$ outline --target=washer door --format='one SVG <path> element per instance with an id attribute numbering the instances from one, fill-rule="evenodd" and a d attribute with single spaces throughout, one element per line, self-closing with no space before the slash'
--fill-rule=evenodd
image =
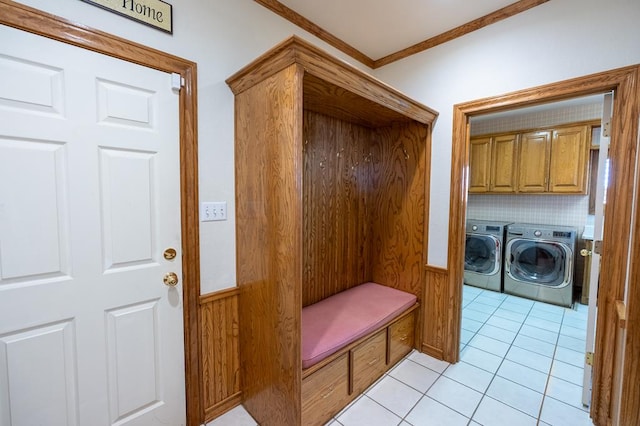
<path id="1" fill-rule="evenodd" d="M 500 241 L 495 237 L 491 235 L 472 234 L 466 233 L 465 256 L 464 270 L 486 275 L 494 275 L 499 271 L 500 265 L 500 251 L 501 253 Z"/>
<path id="2" fill-rule="evenodd" d="M 573 253 L 570 247 L 563 243 L 543 240 L 520 239 L 516 238 L 508 242 L 507 247 L 506 266 L 507 274 L 516 281 L 558 288 L 564 287 L 571 282 Z"/>

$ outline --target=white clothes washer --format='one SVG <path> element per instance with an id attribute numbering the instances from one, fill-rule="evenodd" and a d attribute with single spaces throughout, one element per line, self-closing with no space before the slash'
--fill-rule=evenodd
<path id="1" fill-rule="evenodd" d="M 465 260 L 464 265 L 464 283 L 473 286 L 498 292 L 502 292 L 502 274 L 504 246 L 504 234 L 507 223 L 490 221 L 468 219 L 466 227 Z"/>
<path id="2" fill-rule="evenodd" d="M 526 224 L 515 223 L 508 226 L 506 232 L 505 261 L 503 274 L 504 278 L 504 292 L 510 294 L 567 307 L 571 307 L 573 300 L 574 258 L 577 232 L 575 228 L 548 225 Z"/>

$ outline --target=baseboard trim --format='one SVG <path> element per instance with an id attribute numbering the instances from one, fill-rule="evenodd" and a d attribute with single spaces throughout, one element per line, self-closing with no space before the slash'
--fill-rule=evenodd
<path id="1" fill-rule="evenodd" d="M 219 402 L 213 406 L 209 407 L 205 410 L 205 424 L 209 422 L 214 420 L 242 403 L 242 392 L 237 392 L 224 400 Z"/>

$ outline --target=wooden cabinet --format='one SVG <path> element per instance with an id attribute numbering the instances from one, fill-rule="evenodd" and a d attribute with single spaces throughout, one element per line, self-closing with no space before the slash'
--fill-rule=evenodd
<path id="1" fill-rule="evenodd" d="M 549 181 L 548 191 L 555 193 L 585 193 L 587 186 L 587 166 L 589 161 L 590 139 L 591 131 L 588 126 L 574 126 L 570 127 L 564 127 L 553 131 L 550 152 Z"/>
<path id="2" fill-rule="evenodd" d="M 482 193 L 489 192 L 490 188 L 490 181 L 492 165 L 491 162 L 491 155 L 492 137 L 481 137 L 479 138 L 471 138 L 470 143 L 470 157 L 469 192 L 476 193 Z"/>
<path id="3" fill-rule="evenodd" d="M 580 124 L 513 134 L 487 135 L 472 138 L 470 142 L 470 152 L 469 193 L 549 193 L 584 194 L 587 190 L 587 171 L 589 159 L 588 153 L 590 146 L 590 125 Z"/>
<path id="4" fill-rule="evenodd" d="M 549 171 L 550 131 L 523 133 L 520 142 L 520 154 L 518 158 L 518 179 L 517 192 L 536 193 L 547 192 L 547 187 Z"/>
<path id="5" fill-rule="evenodd" d="M 470 139 L 470 158 L 469 193 L 507 193 L 515 191 L 517 163 L 518 137 L 514 133 L 504 135 L 476 137 Z"/>
<path id="6" fill-rule="evenodd" d="M 260 425 L 300 425 L 308 414 L 307 386 L 304 390 L 301 354 L 301 308 L 361 283 L 371 281 L 415 294 L 420 301 L 419 310 L 435 311 L 437 300 L 423 300 L 427 233 L 425 217 L 428 203 L 430 144 L 431 126 L 437 113 L 357 69 L 296 37 L 291 37 L 226 80 L 235 96 L 236 256 L 238 292 L 240 376 L 244 406 Z M 323 388 L 329 400 L 335 392 L 328 383 Z"/>
<path id="7" fill-rule="evenodd" d="M 514 192 L 516 185 L 517 160 L 518 148 L 518 135 L 511 134 L 496 136 L 492 138 L 492 158 L 491 179 L 490 192 L 497 193 L 505 193 Z"/>

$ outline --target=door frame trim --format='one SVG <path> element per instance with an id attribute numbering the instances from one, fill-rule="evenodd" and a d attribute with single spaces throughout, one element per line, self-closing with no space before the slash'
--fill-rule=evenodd
<path id="1" fill-rule="evenodd" d="M 631 227 L 635 192 L 640 192 L 640 186 L 634 173 L 638 147 L 638 120 L 640 112 L 640 88 L 638 82 L 640 66 L 635 65 L 465 103 L 454 105 L 453 123 L 448 261 L 449 279 L 444 292 L 448 301 L 447 309 L 450 313 L 444 325 L 443 352 L 447 361 L 454 362 L 459 361 L 459 342 L 461 319 L 461 301 L 463 277 L 465 224 L 468 196 L 469 136 L 469 120 L 471 116 L 580 96 L 615 91 L 614 116 L 612 121 L 610 151 L 610 183 L 605 210 L 606 217 L 603 244 L 603 257 L 601 263 L 601 277 L 607 277 L 600 282 L 598 302 L 599 309 L 596 334 L 591 416 L 597 425 L 606 425 L 612 419 L 612 387 L 621 386 L 623 402 L 619 418 L 637 422 L 640 395 L 634 388 L 640 378 L 640 357 L 630 352 L 640 345 L 640 324 L 628 321 L 626 356 L 622 370 L 622 383 L 614 383 L 613 372 L 617 326 L 615 302 L 624 299 L 626 287 L 629 314 L 633 305 L 640 304 L 640 266 L 628 260 L 640 258 L 640 226 Z M 635 215 L 640 218 L 640 207 L 636 198 Z M 629 268 L 629 280 L 627 284 L 627 268 Z"/>
<path id="2" fill-rule="evenodd" d="M 10 0 L 0 0 L 0 24 L 15 28 L 146 67 L 170 73 L 180 73 L 184 80 L 184 87 L 180 91 L 179 104 L 180 150 L 181 224 L 182 248 L 185 373 L 186 417 L 188 426 L 199 426 L 203 418 L 200 382 L 200 336 L 199 311 L 200 281 L 198 191 L 197 92 L 197 67 L 196 63 L 62 18 Z"/>

